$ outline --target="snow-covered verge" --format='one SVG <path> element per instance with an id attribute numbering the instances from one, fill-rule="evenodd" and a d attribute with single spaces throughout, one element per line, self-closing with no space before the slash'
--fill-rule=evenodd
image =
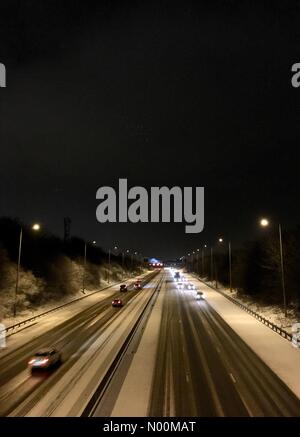
<path id="1" fill-rule="evenodd" d="M 81 288 L 82 284 L 82 267 L 72 260 L 73 270 L 72 292 L 65 294 L 58 291 L 51 293 L 44 293 L 42 299 L 32 303 L 28 297 L 29 293 L 43 293 L 38 288 L 44 286 L 43 281 L 36 278 L 31 272 L 25 271 L 21 271 L 21 290 L 18 297 L 18 309 L 16 317 L 13 317 L 12 311 L 15 291 L 15 283 L 7 289 L 7 293 L 0 293 L 0 322 L 7 327 L 21 322 L 27 319 L 83 297 L 126 279 L 132 277 L 145 274 L 148 270 L 142 269 L 137 272 L 130 273 L 121 269 L 119 265 L 111 265 L 110 274 L 108 274 L 108 265 L 103 265 L 98 269 L 99 279 L 97 286 L 93 286 L 87 269 L 87 276 L 85 292 L 83 293 Z M 15 277 L 15 271 L 12 265 L 8 267 L 10 270 L 8 277 Z"/>
<path id="2" fill-rule="evenodd" d="M 46 316 L 38 318 L 35 322 L 29 324 L 17 331 L 14 335 L 10 335 L 7 337 L 6 348 L 0 348 L 0 358 L 11 352 L 11 351 L 20 347 L 26 343 L 52 329 L 53 327 L 58 325 L 73 317 L 80 312 L 81 312 L 93 305 L 98 303 L 105 299 L 110 298 L 117 292 L 119 291 L 119 285 L 110 284 L 110 286 L 106 287 L 98 292 L 91 292 L 83 299 L 72 300 L 72 304 L 63 307 L 56 311 L 47 314 Z M 129 285 L 134 281 L 134 277 L 123 282 Z M 137 277 L 143 278 L 149 274 L 148 270 Z"/>
<path id="3" fill-rule="evenodd" d="M 266 326 L 254 317 L 236 305 L 220 293 L 202 282 L 200 285 L 195 278 L 192 282 L 205 293 L 205 299 L 212 307 L 225 321 L 245 342 L 279 377 L 300 399 L 300 382 L 299 378 L 300 358 L 300 349 L 293 347 L 291 343 Z"/>
<path id="4" fill-rule="evenodd" d="M 218 290 L 219 290 L 246 306 L 253 311 L 264 317 L 266 319 L 275 324 L 289 333 L 292 333 L 292 326 L 300 321 L 300 314 L 295 308 L 289 307 L 287 310 L 287 317 L 285 317 L 283 307 L 276 305 L 268 305 L 262 302 L 257 301 L 251 296 L 239 293 L 234 288 L 231 293 L 229 289 L 218 283 Z M 202 281 L 215 288 L 215 281 L 206 281 L 206 278 L 201 278 Z"/>

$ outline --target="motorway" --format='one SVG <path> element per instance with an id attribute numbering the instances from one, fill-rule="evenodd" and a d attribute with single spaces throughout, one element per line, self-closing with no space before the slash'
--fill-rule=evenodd
<path id="1" fill-rule="evenodd" d="M 30 399 L 17 415 L 24 416 L 43 396 L 74 364 L 101 334 L 114 319 L 120 315 L 123 309 L 112 308 L 111 303 L 112 298 L 108 297 L 82 311 L 69 319 L 27 342 L 20 347 L 0 358 L 0 417 L 9 415 L 23 402 Z M 48 346 L 55 347 L 62 351 L 62 365 L 54 371 L 44 372 L 31 375 L 27 367 L 28 359 L 38 350 Z M 113 298 L 122 298 L 125 308 L 130 301 L 137 298 L 137 293 L 132 287 L 125 293 L 116 292 Z M 156 283 L 156 278 L 151 274 L 148 286 L 149 291 Z M 147 283 L 147 277 L 142 282 Z"/>
<path id="2" fill-rule="evenodd" d="M 144 328 L 156 310 L 155 300 L 158 295 L 161 303 L 161 318 L 157 328 L 157 343 L 154 350 L 151 368 L 147 368 L 150 379 L 147 415 L 152 417 L 173 416 L 181 417 L 250 416 L 300 416 L 300 401 L 272 371 L 243 341 L 205 300 L 196 301 L 196 292 L 189 290 L 178 290 L 169 272 L 149 276 L 147 285 L 142 292 L 129 291 L 125 293 L 116 292 L 113 297 L 122 297 L 125 304 L 123 309 L 111 308 L 111 297 L 105 298 L 15 349 L 0 358 L 0 416 L 14 415 L 23 416 L 28 414 L 64 376 L 71 372 L 75 365 L 96 342 L 106 330 L 113 329 L 114 321 L 122 320 L 122 312 L 127 308 L 130 313 L 144 292 L 149 294 L 148 314 L 136 335 L 136 339 L 132 336 L 132 352 L 128 351 L 113 370 L 114 377 L 105 390 L 115 392 L 107 397 L 113 405 L 104 405 L 104 410 L 109 415 L 118 396 L 130 367 L 130 363 L 143 340 Z M 63 364 L 52 372 L 31 375 L 27 367 L 28 358 L 39 349 L 47 346 L 54 346 L 63 351 Z M 200 290 L 201 283 L 194 281 Z M 122 372 L 122 359 L 125 363 Z M 125 375 L 120 377 L 126 368 Z M 145 366 L 149 365 L 145 358 Z"/>
<path id="3" fill-rule="evenodd" d="M 149 411 L 149 416 L 203 416 L 207 417 L 224 416 L 300 416 L 300 401 L 276 375 L 261 360 L 214 310 L 205 300 L 196 300 L 196 292 L 188 290 L 177 290 L 176 286 L 169 275 L 163 306 L 161 323 Z M 202 287 L 198 281 L 198 288 Z"/>

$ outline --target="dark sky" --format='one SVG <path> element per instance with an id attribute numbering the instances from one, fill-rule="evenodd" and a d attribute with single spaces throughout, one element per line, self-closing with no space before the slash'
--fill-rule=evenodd
<path id="1" fill-rule="evenodd" d="M 63 236 L 63 216 L 72 217 L 72 233 L 87 239 L 93 239 L 106 248 L 116 245 L 137 250 L 147 255 L 167 257 L 179 256 L 205 242 L 214 242 L 220 233 L 237 244 L 258 235 L 257 218 L 264 214 L 288 227 L 300 223 L 299 186 L 300 90 L 291 86 L 291 65 L 300 61 L 300 2 L 235 1 L 123 2 L 100 1 L 98 6 L 87 1 L 12 1 L 0 3 L 0 61 L 7 66 L 7 88 L 0 88 L 0 142 L 1 146 L 0 189 L 0 215 L 18 216 L 26 222 L 39 220 L 50 230 Z M 102 185 L 115 186 L 120 177 L 128 178 L 129 185 L 154 186 L 205 186 L 205 231 L 200 234 L 184 234 L 184 224 L 100 224 L 96 222 L 96 189 Z"/>

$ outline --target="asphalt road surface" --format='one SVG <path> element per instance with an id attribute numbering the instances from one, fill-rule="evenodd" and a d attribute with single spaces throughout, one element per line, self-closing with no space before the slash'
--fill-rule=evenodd
<path id="1" fill-rule="evenodd" d="M 205 300 L 196 301 L 196 291 L 178 290 L 170 274 L 166 274 L 164 291 L 162 317 L 159 333 L 150 401 L 148 415 L 153 417 L 162 416 L 192 417 L 235 416 L 300 416 L 300 401 L 276 375 L 262 361 L 212 308 Z M 17 408 L 20 416 L 25 415 L 45 394 L 74 364 L 123 309 L 111 308 L 111 296 L 79 313 L 0 358 L 0 415 L 7 416 Z M 63 351 L 63 364 L 52 372 L 31 375 L 27 367 L 28 358 L 38 350 L 46 346 L 54 346 Z M 138 295 L 134 290 L 126 293 L 115 292 L 114 297 L 122 297 L 126 305 L 128 301 Z M 158 275 L 147 284 L 150 292 L 163 277 Z M 196 286 L 201 290 L 201 282 Z"/>
<path id="2" fill-rule="evenodd" d="M 32 394 L 36 394 L 24 409 L 20 415 L 25 415 L 30 408 L 46 393 L 48 388 L 52 386 L 69 369 L 73 366 L 76 361 L 90 346 L 100 334 L 110 321 L 119 314 L 122 309 L 111 307 L 112 296 L 80 312 L 73 317 L 47 331 L 4 356 L 0 358 L 0 416 L 7 416 L 20 404 Z M 40 372 L 33 375 L 29 371 L 27 366 L 28 360 L 37 350 L 50 346 L 55 347 L 62 351 L 62 365 L 59 367 L 48 372 Z M 125 307 L 127 302 L 140 292 L 130 290 L 124 293 L 116 292 L 113 298 L 122 298 Z M 153 278 L 148 285 L 150 288 L 156 284 L 158 278 Z"/>
<path id="3" fill-rule="evenodd" d="M 212 308 L 205 300 L 196 301 L 196 291 L 178 290 L 169 275 L 164 301 L 151 400 L 149 408 L 149 416 L 203 416 L 207 417 L 222 416 L 300 416 L 300 401 L 276 375 L 262 361 Z M 201 290 L 201 284 L 196 286 Z"/>

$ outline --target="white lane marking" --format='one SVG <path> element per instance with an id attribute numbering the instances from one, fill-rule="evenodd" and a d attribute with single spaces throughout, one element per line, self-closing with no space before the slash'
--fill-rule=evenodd
<path id="1" fill-rule="evenodd" d="M 236 379 L 234 377 L 232 373 L 229 373 L 230 376 L 233 382 L 236 383 Z"/>

